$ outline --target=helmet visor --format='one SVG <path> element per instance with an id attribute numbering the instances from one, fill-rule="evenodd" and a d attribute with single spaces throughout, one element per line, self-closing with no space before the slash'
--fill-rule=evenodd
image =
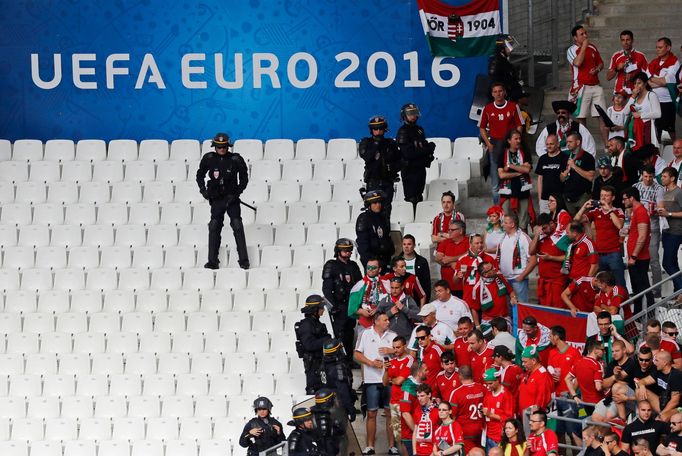
<path id="1" fill-rule="evenodd" d="M 420 112 L 418 107 L 414 106 L 413 106 L 405 109 L 405 115 L 408 116 L 413 115 L 417 117 L 420 117 Z"/>

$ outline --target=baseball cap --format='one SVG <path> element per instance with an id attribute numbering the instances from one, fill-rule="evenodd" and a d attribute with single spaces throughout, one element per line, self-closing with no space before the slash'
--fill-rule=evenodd
<path id="1" fill-rule="evenodd" d="M 494 381 L 499 378 L 500 374 L 498 370 L 494 368 L 489 368 L 485 370 L 483 378 L 484 381 Z"/>
<path id="2" fill-rule="evenodd" d="M 505 358 L 509 359 L 513 358 L 513 354 L 512 352 L 507 346 L 503 345 L 498 345 L 500 346 L 495 346 L 493 352 L 493 357 L 497 356 L 501 356 Z"/>
<path id="3" fill-rule="evenodd" d="M 524 358 L 537 358 L 539 357 L 537 347 L 538 346 L 532 345 L 525 347 L 522 353 L 521 357 Z"/>
<path id="4" fill-rule="evenodd" d="M 435 312 L 436 312 L 436 305 L 428 303 L 430 304 L 425 304 L 417 315 L 423 317 Z"/>
<path id="5" fill-rule="evenodd" d="M 527 316 L 529 317 L 524 318 L 522 322 L 522 324 L 524 324 L 532 326 L 537 326 L 537 322 L 536 318 L 532 316 Z"/>
<path id="6" fill-rule="evenodd" d="M 597 168 L 612 168 L 612 165 L 610 157 L 604 156 L 603 156 L 598 159 L 597 164 Z"/>

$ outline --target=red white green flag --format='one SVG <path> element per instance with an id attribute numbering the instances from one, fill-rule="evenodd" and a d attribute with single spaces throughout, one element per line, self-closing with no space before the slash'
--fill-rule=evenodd
<path id="1" fill-rule="evenodd" d="M 450 6 L 439 0 L 417 0 L 421 22 L 432 56 L 467 57 L 486 55 L 491 55 L 495 48 L 495 42 L 498 34 L 502 33 L 500 6 L 499 0 L 474 0 L 462 6 Z"/>

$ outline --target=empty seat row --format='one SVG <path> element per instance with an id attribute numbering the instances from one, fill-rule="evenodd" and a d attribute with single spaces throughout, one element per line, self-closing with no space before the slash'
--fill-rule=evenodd
<path id="1" fill-rule="evenodd" d="M 49 333 L 83 333 L 87 332 L 108 334 L 121 332 L 142 333 L 156 332 L 161 333 L 187 332 L 210 333 L 217 331 L 225 332 L 234 331 L 240 332 L 240 348 L 245 347 L 247 343 L 254 343 L 251 339 L 259 337 L 265 341 L 257 345 L 268 347 L 268 335 L 258 331 L 280 331 L 293 328 L 295 322 L 301 319 L 300 313 L 293 311 L 283 313 L 279 311 L 257 311 L 253 313 L 254 325 L 251 324 L 251 314 L 246 311 L 204 312 L 164 312 L 154 313 L 141 311 L 124 313 L 106 312 L 99 312 L 88 314 L 78 312 L 60 313 L 56 315 L 49 313 L 33 313 L 21 314 L 8 312 L 0 313 L 0 334 L 12 334 L 24 332 L 25 336 L 17 336 L 17 343 L 27 342 L 27 347 L 34 346 L 36 352 L 38 347 L 38 334 Z M 69 347 L 70 339 L 62 335 L 60 343 Z M 255 331 L 251 337 L 242 331 L 248 331 L 253 327 Z M 199 337 L 197 343 L 204 339 Z M 35 335 L 33 340 L 29 334 Z M 166 337 L 166 341 L 170 342 L 170 338 Z M 23 352 L 33 352 L 28 349 Z"/>
<path id="2" fill-rule="evenodd" d="M 288 332 L 301 317 L 295 314 L 290 317 L 286 331 L 282 331 L 281 315 L 277 318 L 268 318 L 267 312 L 262 319 L 254 316 L 254 330 L 250 332 L 251 322 L 247 315 L 240 315 L 225 321 L 224 326 L 235 329 L 240 324 L 239 332 L 226 331 L 216 332 L 214 327 L 212 332 L 202 332 L 204 327 L 194 328 L 195 332 L 187 332 L 178 329 L 175 333 L 146 331 L 141 333 L 111 331 L 105 334 L 101 332 L 84 332 L 74 333 L 45 331 L 39 334 L 28 332 L 4 332 L 0 337 L 0 352 L 10 355 L 29 355 L 44 354 L 49 355 L 114 353 L 119 354 L 144 353 L 250 353 L 259 351 L 277 353 L 294 353 L 295 347 L 293 334 Z M 58 321 L 58 329 L 85 329 L 88 323 L 83 321 L 82 327 Z M 31 358 L 31 366 L 40 364 L 44 359 L 50 364 L 52 360 L 48 358 L 35 357 Z M 3 331 L 8 331 L 9 321 L 2 319 Z M 13 369 L 19 366 L 18 358 L 11 358 Z M 145 329 L 129 325 L 131 330 Z"/>
<path id="3" fill-rule="evenodd" d="M 32 396 L 27 398 L 14 396 L 0 397 L 0 419 L 10 419 L 12 424 L 21 427 L 26 423 L 22 420 L 27 418 L 35 422 L 36 440 L 41 440 L 43 423 L 39 420 L 62 419 L 80 419 L 99 418 L 105 422 L 112 419 L 125 418 L 139 418 L 140 430 L 144 433 L 145 425 L 155 421 L 159 418 L 163 418 L 167 425 L 175 427 L 175 436 L 169 438 L 177 438 L 178 419 L 200 418 L 241 417 L 254 412 L 248 409 L 257 395 L 275 393 L 272 374 L 265 374 L 269 381 L 259 381 L 264 391 L 253 388 L 243 393 L 246 397 L 235 394 L 227 395 L 196 395 L 193 399 L 192 395 L 164 396 L 148 395 L 142 396 L 92 395 L 60 396 Z M 288 394 L 277 397 L 282 407 L 292 406 L 292 396 Z M 11 438 L 16 439 L 17 433 Z"/>
<path id="4" fill-rule="evenodd" d="M 58 314 L 71 312 L 76 313 L 86 313 L 111 312 L 118 313 L 135 312 L 210 312 L 241 311 L 254 313 L 263 311 L 278 312 L 290 312 L 302 307 L 305 300 L 310 294 L 318 294 L 321 287 L 321 280 L 316 280 L 318 286 L 310 288 L 310 271 L 292 268 L 283 271 L 283 277 L 290 277 L 297 282 L 285 283 L 286 288 L 265 291 L 248 289 L 230 291 L 225 289 L 168 291 L 162 290 L 103 290 L 52 290 L 48 291 L 22 290 L 8 290 L 4 295 L 0 295 L 0 312 L 21 314 L 38 313 Z"/>

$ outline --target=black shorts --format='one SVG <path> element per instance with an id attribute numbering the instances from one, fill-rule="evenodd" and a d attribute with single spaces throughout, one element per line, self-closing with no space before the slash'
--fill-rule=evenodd
<path id="1" fill-rule="evenodd" d="M 655 120 L 655 124 L 658 136 L 660 137 L 662 131 L 664 130 L 670 133 L 675 134 L 675 116 L 676 118 L 675 106 L 673 102 L 667 102 L 665 103 L 660 103 L 661 113 L 661 117 Z"/>

